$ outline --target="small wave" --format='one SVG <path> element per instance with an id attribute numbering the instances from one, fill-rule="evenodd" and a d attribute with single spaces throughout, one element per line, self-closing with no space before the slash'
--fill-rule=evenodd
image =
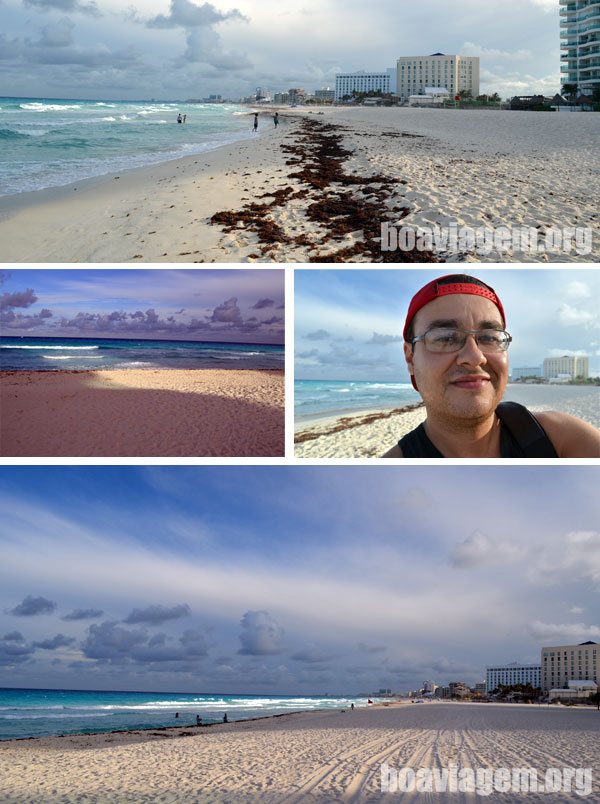
<path id="1" fill-rule="evenodd" d="M 32 102 L 34 103 L 20 104 L 20 109 L 43 112 L 48 111 L 58 111 L 80 109 L 81 105 L 70 105 L 48 104 L 37 102 Z"/>
<path id="2" fill-rule="evenodd" d="M 102 102 L 97 102 L 95 105 L 97 106 L 111 108 L 116 108 L 116 106 L 117 105 L 108 103 Z"/>
<path id="3" fill-rule="evenodd" d="M 96 350 L 100 348 L 99 346 L 46 346 L 24 345 L 0 345 L 0 349 L 20 349 L 43 350 Z"/>
<path id="4" fill-rule="evenodd" d="M 105 117 L 101 118 L 102 121 L 111 122 L 115 122 L 117 118 L 110 116 L 109 117 Z"/>
<path id="5" fill-rule="evenodd" d="M 18 132 L 11 129 L 0 129 L 0 140 L 18 140 L 27 139 L 30 135 L 22 132 Z"/>

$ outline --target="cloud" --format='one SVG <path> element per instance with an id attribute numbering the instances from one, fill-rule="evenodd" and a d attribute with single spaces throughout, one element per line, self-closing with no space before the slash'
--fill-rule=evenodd
<path id="1" fill-rule="evenodd" d="M 330 661 L 334 656 L 326 653 L 321 649 L 312 643 L 303 649 L 295 653 L 290 657 L 292 660 L 302 662 L 308 664 L 323 664 Z"/>
<path id="2" fill-rule="evenodd" d="M 35 597 L 28 595 L 22 602 L 9 612 L 15 616 L 25 617 L 34 616 L 42 614 L 50 614 L 54 612 L 57 606 L 55 602 L 49 600 L 43 597 Z"/>
<path id="3" fill-rule="evenodd" d="M 224 21 L 234 19 L 248 21 L 246 17 L 237 9 L 233 9 L 227 12 L 221 12 L 213 5 L 206 2 L 199 6 L 189 0 L 171 0 L 169 15 L 158 15 L 150 20 L 145 24 L 150 28 L 167 28 L 182 27 L 187 28 L 211 26 Z"/>
<path id="4" fill-rule="evenodd" d="M 560 545 L 538 551 L 536 563 L 532 570 L 532 576 L 555 583 L 562 579 L 577 583 L 594 582 L 600 584 L 600 532 L 592 531 L 574 531 L 566 534 Z"/>
<path id="5" fill-rule="evenodd" d="M 232 297 L 215 308 L 213 312 L 210 320 L 214 322 L 241 323 L 242 321 L 242 317 L 237 298 Z"/>
<path id="6" fill-rule="evenodd" d="M 370 646 L 364 643 L 359 642 L 357 646 L 358 651 L 363 653 L 372 654 L 382 653 L 387 651 L 387 646 Z"/>
<path id="7" fill-rule="evenodd" d="M 41 38 L 37 44 L 44 47 L 65 47 L 71 45 L 73 41 L 72 33 L 75 26 L 69 19 L 65 18 L 53 25 L 47 25 L 42 28 L 42 34 Z"/>
<path id="8" fill-rule="evenodd" d="M 592 294 L 589 286 L 587 283 L 580 281 L 571 281 L 565 286 L 564 295 L 573 299 L 581 299 L 590 298 Z"/>
<path id="9" fill-rule="evenodd" d="M 35 9 L 42 12 L 51 11 L 76 12 L 95 17 L 99 17 L 103 16 L 99 10 L 95 2 L 83 3 L 78 0 L 23 0 L 24 5 Z"/>
<path id="10" fill-rule="evenodd" d="M 569 609 L 568 613 L 570 614 L 577 615 L 581 614 L 585 611 L 584 610 L 583 608 L 576 606 L 574 606 Z"/>
<path id="11" fill-rule="evenodd" d="M 55 650 L 61 647 L 66 647 L 73 644 L 76 640 L 71 637 L 67 637 L 60 633 L 55 636 L 55 637 L 41 641 L 31 643 L 36 647 L 46 650 Z"/>
<path id="12" fill-rule="evenodd" d="M 306 340 L 319 341 L 326 340 L 332 337 L 328 331 L 321 329 L 317 330 L 304 336 Z"/>
<path id="13" fill-rule="evenodd" d="M 488 59 L 492 58 L 496 59 L 517 60 L 525 60 L 530 59 L 534 56 L 531 51 L 527 49 L 515 51 L 505 51 L 493 48 L 489 48 L 467 41 L 462 46 L 459 52 L 464 55 L 484 57 Z"/>
<path id="14" fill-rule="evenodd" d="M 557 13 L 559 8 L 559 0 L 530 0 L 534 6 L 540 8 L 545 12 L 549 14 L 552 13 Z"/>
<path id="15" fill-rule="evenodd" d="M 106 622 L 101 624 L 88 626 L 87 636 L 82 645 L 83 654 L 88 658 L 116 662 L 128 660 L 134 648 L 148 642 L 147 633 L 141 630 L 134 631 L 123 628 L 114 622 Z"/>
<path id="16" fill-rule="evenodd" d="M 206 634 L 197 629 L 186 629 L 180 639 L 180 643 L 184 648 L 186 655 L 192 657 L 202 657 L 208 655 L 209 645 Z"/>
<path id="17" fill-rule="evenodd" d="M 525 550 L 522 546 L 511 543 L 507 540 L 497 541 L 485 534 L 477 531 L 467 537 L 460 543 L 452 548 L 449 553 L 449 560 L 452 565 L 459 568 L 474 568 L 492 564 L 516 561 L 524 555 Z"/>
<path id="18" fill-rule="evenodd" d="M 23 635 L 19 631 L 15 631 L 7 634 L 1 638 L 5 641 L 23 641 L 24 639 Z"/>
<path id="19" fill-rule="evenodd" d="M 60 618 L 65 621 L 78 621 L 97 618 L 102 616 L 104 612 L 98 609 L 88 608 L 90 609 L 76 609 Z"/>
<path id="20" fill-rule="evenodd" d="M 597 316 L 590 312 L 585 310 L 576 308 L 565 303 L 560 306 L 558 313 L 558 317 L 559 321 L 562 325 L 567 327 L 576 326 L 583 326 L 597 323 Z"/>
<path id="21" fill-rule="evenodd" d="M 152 625 L 159 625 L 167 621 L 189 616 L 191 612 L 189 605 L 185 604 L 181 604 L 168 608 L 158 605 L 151 606 L 144 609 L 135 609 L 125 618 L 124 622 L 128 624 L 137 624 L 144 623 Z"/>
<path id="22" fill-rule="evenodd" d="M 256 305 L 253 305 L 251 309 L 262 309 L 271 307 L 275 304 L 274 300 L 267 298 L 257 300 Z"/>
<path id="23" fill-rule="evenodd" d="M 237 653 L 247 655 L 267 655 L 281 653 L 283 649 L 282 642 L 284 634 L 283 630 L 267 611 L 248 611 L 243 616 L 241 622 L 243 630 L 240 636 L 242 647 Z"/>
<path id="24" fill-rule="evenodd" d="M 557 624 L 546 623 L 539 621 L 534 621 L 526 628 L 534 640 L 550 643 L 553 642 L 579 643 L 583 641 L 600 639 L 600 625 L 588 625 L 583 623 Z"/>
<path id="25" fill-rule="evenodd" d="M 21 308 L 27 308 L 36 302 L 38 298 L 35 294 L 33 289 L 29 288 L 24 291 L 19 291 L 12 293 L 3 293 L 0 297 L 0 311 L 8 309 Z"/>
<path id="26" fill-rule="evenodd" d="M 14 666 L 27 662 L 35 652 L 34 646 L 27 645 L 16 639 L 8 639 L 12 635 L 8 635 L 2 640 L 0 640 L 0 666 Z"/>
<path id="27" fill-rule="evenodd" d="M 374 332 L 372 336 L 366 343 L 368 344 L 381 345 L 388 345 L 394 343 L 403 343 L 405 339 L 401 336 L 389 335 L 381 334 Z"/>

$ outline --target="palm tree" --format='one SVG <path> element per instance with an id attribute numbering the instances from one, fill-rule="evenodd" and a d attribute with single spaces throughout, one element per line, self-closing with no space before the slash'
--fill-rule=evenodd
<path id="1" fill-rule="evenodd" d="M 563 85 L 562 90 L 564 94 L 569 98 L 572 106 L 577 99 L 578 87 L 576 83 L 569 83 Z"/>

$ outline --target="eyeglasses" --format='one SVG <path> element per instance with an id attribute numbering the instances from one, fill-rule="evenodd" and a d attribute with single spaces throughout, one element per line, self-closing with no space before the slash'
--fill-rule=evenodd
<path id="1" fill-rule="evenodd" d="M 464 346 L 469 335 L 473 336 L 480 350 L 484 353 L 498 353 L 507 351 L 512 339 L 511 335 L 506 331 L 493 329 L 473 330 L 462 330 L 454 328 L 446 328 L 436 327 L 412 339 L 411 343 L 413 347 L 416 342 L 423 341 L 427 351 L 435 353 L 450 353 L 460 351 Z"/>

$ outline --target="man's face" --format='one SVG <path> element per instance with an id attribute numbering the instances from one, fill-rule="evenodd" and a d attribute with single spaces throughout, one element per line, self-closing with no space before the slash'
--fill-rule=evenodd
<path id="1" fill-rule="evenodd" d="M 503 396 L 508 378 L 508 360 L 506 352 L 483 354 L 472 337 L 468 337 L 464 346 L 460 351 L 451 353 L 429 353 L 421 340 L 412 346 L 405 344 L 405 356 L 409 370 L 413 374 L 428 411 L 428 415 L 437 415 L 443 418 L 478 419 L 492 413 Z M 413 321 L 414 337 L 421 335 L 433 327 L 453 327 L 466 330 L 477 330 L 493 328 L 504 329 L 499 310 L 493 302 L 480 296 L 464 294 L 456 294 L 438 298 L 428 304 L 418 312 Z"/>

